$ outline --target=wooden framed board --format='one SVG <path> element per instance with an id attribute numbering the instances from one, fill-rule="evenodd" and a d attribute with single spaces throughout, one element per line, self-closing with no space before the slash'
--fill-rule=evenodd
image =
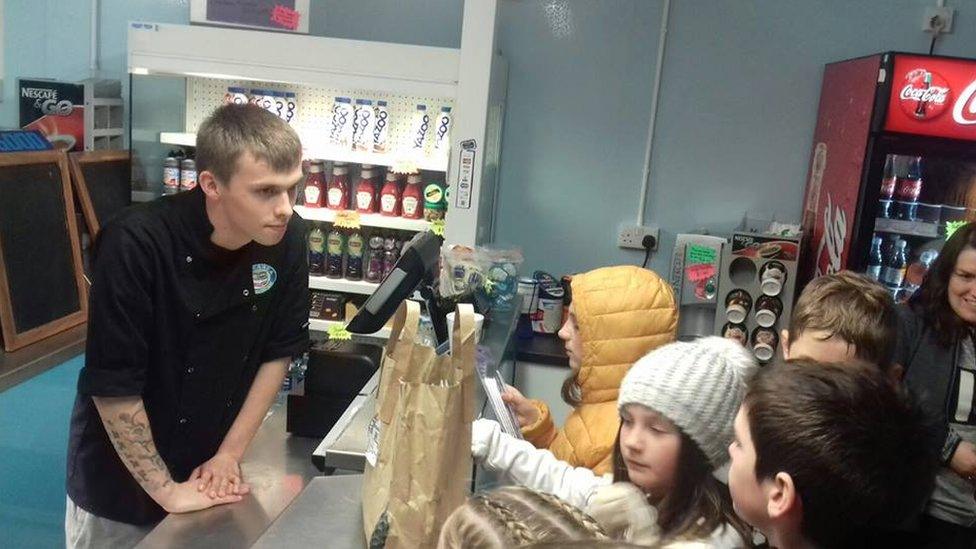
<path id="1" fill-rule="evenodd" d="M 87 318 L 87 288 L 83 280 L 80 248 L 67 157 L 60 151 L 0 154 L 0 329 L 5 350 L 13 351 L 85 322 Z"/>
<path id="2" fill-rule="evenodd" d="M 90 235 L 94 240 L 100 228 L 113 216 L 131 204 L 131 161 L 129 151 L 108 151 L 74 152 L 69 154 L 69 160 L 73 189 L 77 196 Z"/>

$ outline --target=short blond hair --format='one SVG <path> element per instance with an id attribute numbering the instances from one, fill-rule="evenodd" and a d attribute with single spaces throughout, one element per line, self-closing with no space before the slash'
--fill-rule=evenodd
<path id="1" fill-rule="evenodd" d="M 196 142 L 196 167 L 199 172 L 209 171 L 219 183 L 228 184 L 236 172 L 238 159 L 246 152 L 251 154 L 255 160 L 266 162 L 274 172 L 283 173 L 290 171 L 301 165 L 302 146 L 298 135 L 288 124 L 273 114 L 255 105 L 227 104 L 216 109 L 203 123 L 198 132 Z"/>
<path id="2" fill-rule="evenodd" d="M 858 358 L 887 371 L 892 362 L 897 340 L 897 315 L 894 302 L 888 290 L 875 281 L 865 276 L 847 271 L 817 277 L 804 288 L 795 306 L 789 324 L 790 340 L 794 340 L 807 330 L 823 330 L 835 335 L 854 347 L 854 354 Z"/>

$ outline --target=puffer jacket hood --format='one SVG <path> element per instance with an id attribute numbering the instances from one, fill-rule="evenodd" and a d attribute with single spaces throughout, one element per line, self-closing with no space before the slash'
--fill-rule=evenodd
<path id="1" fill-rule="evenodd" d="M 677 309 L 672 289 L 660 276 L 649 270 L 634 266 L 616 266 L 597 269 L 574 277 L 571 284 L 573 306 L 582 342 L 581 366 L 577 377 L 582 403 L 616 401 L 622 380 L 632 365 L 650 351 L 675 339 L 678 321 Z"/>
<path id="2" fill-rule="evenodd" d="M 572 465 L 590 468 L 597 474 L 609 473 L 612 468 L 612 452 L 619 425 L 619 414 L 616 404 L 620 385 L 625 375 L 634 363 L 650 351 L 675 339 L 678 321 L 678 314 L 671 287 L 654 272 L 634 266 L 616 266 L 597 269 L 574 277 L 571 286 L 573 305 L 582 343 L 580 366 L 576 381 L 580 388 L 580 402 L 567 417 L 562 429 L 555 429 L 548 406 L 542 401 L 532 401 L 540 412 L 536 422 L 523 428 L 523 436 L 538 448 L 549 448 L 555 457 Z"/>

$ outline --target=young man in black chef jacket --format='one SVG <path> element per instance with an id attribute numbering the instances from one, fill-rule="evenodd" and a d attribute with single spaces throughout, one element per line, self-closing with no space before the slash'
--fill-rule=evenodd
<path id="1" fill-rule="evenodd" d="M 95 244 L 85 368 L 81 369 L 71 422 L 68 448 L 66 534 L 68 547 L 125 547 L 137 544 L 167 513 L 187 512 L 238 501 L 250 491 L 240 470 L 241 459 L 279 390 L 291 358 L 308 347 L 308 276 L 303 223 L 293 212 L 296 188 L 302 177 L 300 140 L 292 129 L 273 114 L 251 105 L 226 105 L 216 110 L 199 128 L 196 151 L 199 187 L 127 210 L 102 229 Z"/>

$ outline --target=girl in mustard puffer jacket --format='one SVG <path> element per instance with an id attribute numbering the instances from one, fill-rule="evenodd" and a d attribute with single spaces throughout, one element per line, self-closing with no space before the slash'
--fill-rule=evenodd
<path id="1" fill-rule="evenodd" d="M 611 472 L 614 441 L 619 427 L 619 416 L 616 403 L 621 382 L 630 367 L 648 352 L 675 339 L 678 315 L 672 288 L 654 272 L 634 266 L 616 266 L 597 269 L 574 277 L 571 284 L 572 303 L 569 316 L 558 335 L 565 343 L 571 371 L 562 388 L 563 399 L 574 408 L 562 429 L 556 429 L 545 402 L 526 398 L 510 386 L 503 397 L 513 408 L 519 420 L 524 438 L 538 448 L 549 449 L 556 458 L 572 465 L 589 468 L 599 475 Z"/>

